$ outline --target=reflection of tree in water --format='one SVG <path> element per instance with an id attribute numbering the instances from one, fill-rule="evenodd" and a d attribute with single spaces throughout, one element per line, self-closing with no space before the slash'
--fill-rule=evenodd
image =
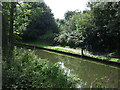
<path id="1" fill-rule="evenodd" d="M 64 63 L 65 66 L 70 69 L 71 73 L 75 73 L 74 70 L 73 66 L 75 65 L 72 63 L 71 62 L 72 58 L 65 56 L 60 55 L 56 55 L 56 59 L 57 58 L 59 62 Z"/>
<path id="2" fill-rule="evenodd" d="M 61 62 L 62 63 L 64 64 L 61 64 L 70 69 L 70 73 L 73 73 L 79 75 L 77 76 L 81 78 L 86 82 L 86 86 L 89 87 L 90 87 L 91 84 L 93 84 L 93 87 L 98 87 L 102 86 L 107 87 L 117 87 L 118 83 L 117 85 L 118 82 L 115 82 L 119 80 L 118 78 L 117 80 L 118 74 L 115 72 L 118 71 L 113 68 L 110 69 L 110 67 L 102 65 L 98 65 L 94 63 L 90 63 L 85 61 L 81 59 L 82 60 L 75 58 L 65 56 L 57 55 L 56 56 L 57 60 Z M 95 86 L 96 85 L 98 86 Z"/>
<path id="3" fill-rule="evenodd" d="M 97 88 L 95 87 L 100 88 L 109 88 L 110 84 L 108 83 L 110 79 L 108 76 L 104 76 L 100 78 L 95 78 L 91 83 L 90 88 Z M 115 86 L 110 86 L 113 87 Z M 116 83 L 116 85 L 117 85 L 117 84 Z"/>
<path id="4" fill-rule="evenodd" d="M 63 74 L 71 77 L 78 78 L 78 76 L 74 73 L 73 72 L 73 68 L 72 70 L 66 67 L 63 62 L 58 62 L 56 63 L 60 64 L 60 68 L 64 69 L 64 73 Z M 76 84 L 76 88 L 80 88 L 84 86 L 85 84 L 86 86 L 86 82 L 83 82 L 82 79 L 79 78 L 80 82 L 81 83 Z"/>

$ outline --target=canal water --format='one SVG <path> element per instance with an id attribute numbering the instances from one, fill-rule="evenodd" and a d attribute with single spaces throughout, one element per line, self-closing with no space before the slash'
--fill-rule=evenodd
<path id="1" fill-rule="evenodd" d="M 96 87 L 96 84 L 100 86 L 100 85 L 104 86 L 108 88 L 120 88 L 120 75 L 119 77 L 120 68 L 111 66 L 92 61 L 81 58 L 79 58 L 67 55 L 57 53 L 44 50 L 38 49 L 36 50 L 35 51 L 36 55 L 41 58 L 44 59 L 48 59 L 50 63 L 54 64 L 55 63 L 61 63 L 61 67 L 66 69 L 69 72 L 67 73 L 71 73 L 75 75 L 82 80 L 82 88 L 85 88 Z"/>

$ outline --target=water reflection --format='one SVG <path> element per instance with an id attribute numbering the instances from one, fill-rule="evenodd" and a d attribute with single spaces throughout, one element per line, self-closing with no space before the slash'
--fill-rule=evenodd
<path id="1" fill-rule="evenodd" d="M 61 68 L 65 68 L 67 73 L 69 74 L 73 73 L 77 75 L 77 77 L 78 77 L 84 81 L 84 83 L 83 87 L 89 88 L 90 87 L 96 87 L 97 82 L 99 82 L 106 87 L 111 88 L 117 88 L 119 87 L 120 89 L 120 86 L 118 86 L 118 83 L 120 83 L 120 79 L 118 74 L 119 74 L 120 69 L 118 68 L 114 68 L 108 65 L 103 65 L 99 63 L 95 63 L 91 61 L 86 60 L 81 58 L 69 57 L 70 56 L 55 53 L 47 52 L 49 51 L 40 50 L 36 50 L 35 53 L 41 58 L 50 60 L 50 63 L 59 63 L 61 64 Z"/>
<path id="2" fill-rule="evenodd" d="M 64 63 L 62 62 L 57 62 L 60 66 L 60 68 L 64 69 L 64 73 L 63 74 L 71 77 L 75 75 L 74 74 L 72 71 L 74 71 L 69 69 L 70 68 L 65 67 Z M 82 82 L 76 84 L 76 86 L 74 87 L 79 88 L 83 88 L 81 87 L 86 85 L 86 83 L 85 83 L 81 80 L 79 79 L 81 78 L 77 78 Z"/>

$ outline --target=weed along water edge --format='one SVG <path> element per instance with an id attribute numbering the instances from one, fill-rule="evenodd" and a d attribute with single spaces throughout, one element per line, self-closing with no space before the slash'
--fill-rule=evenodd
<path id="1" fill-rule="evenodd" d="M 66 70 L 71 73 L 73 73 L 79 77 L 82 81 L 82 85 L 84 88 L 95 87 L 96 87 L 96 85 L 102 86 L 101 85 L 108 88 L 117 88 L 119 87 L 120 89 L 120 86 L 118 85 L 120 82 L 119 74 L 120 68 L 114 67 L 109 65 L 105 65 L 103 64 L 90 61 L 87 60 L 82 58 L 78 58 L 62 54 L 60 54 L 44 50 L 40 49 L 35 49 L 35 52 L 37 56 L 43 59 L 48 59 L 50 63 L 61 63 L 62 67 L 61 65 L 62 68 L 67 68 Z"/>

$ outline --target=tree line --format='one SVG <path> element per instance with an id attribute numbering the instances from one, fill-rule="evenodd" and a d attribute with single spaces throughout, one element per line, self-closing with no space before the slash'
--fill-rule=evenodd
<path id="1" fill-rule="evenodd" d="M 87 4 L 87 6 L 91 9 L 89 10 L 84 10 L 83 12 L 75 10 L 76 11 L 69 11 L 64 14 L 65 18 L 63 19 L 55 19 L 53 13 L 52 13 L 50 8 L 44 3 L 36 3 L 26 2 L 22 3 L 18 2 L 3 2 L 2 5 L 2 31 L 3 41 L 2 39 L 3 45 L 3 56 L 12 58 L 12 52 L 14 48 L 15 42 L 36 42 L 47 41 L 52 43 L 50 44 L 59 45 L 66 45 L 72 47 L 79 47 L 84 48 L 91 51 L 104 52 L 114 52 L 119 54 L 120 48 L 120 19 L 120 2 L 97 2 L 93 3 L 93 2 Z"/>
<path id="2" fill-rule="evenodd" d="M 86 10 L 82 12 L 78 11 L 69 11 L 65 13 L 65 19 L 59 20 L 61 19 L 58 19 L 56 20 L 60 29 L 60 31 L 59 35 L 55 38 L 56 43 L 58 43 L 62 45 L 67 45 L 73 47 L 73 46 L 86 48 L 87 50 L 101 52 L 114 52 L 118 53 L 120 50 L 120 24 L 119 26 L 120 22 L 120 2 L 97 2 L 95 3 L 89 3 L 87 4 L 90 9 L 91 10 Z"/>

